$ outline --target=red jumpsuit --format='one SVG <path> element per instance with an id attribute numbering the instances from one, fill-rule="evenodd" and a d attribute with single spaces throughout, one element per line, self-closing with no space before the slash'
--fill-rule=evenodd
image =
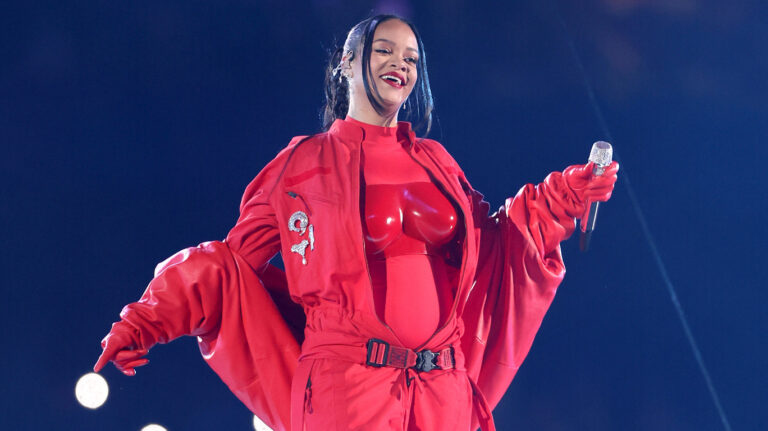
<path id="1" fill-rule="evenodd" d="M 455 227 L 430 245 L 430 233 L 420 235 L 428 260 L 444 262 L 440 270 L 433 273 L 433 299 L 423 301 L 430 311 L 412 338 L 402 320 L 392 329 L 386 307 L 377 306 L 383 292 L 375 286 L 382 275 L 375 262 L 375 222 L 363 226 L 361 191 L 371 193 L 364 181 L 373 179 L 362 172 L 366 132 L 353 121 L 337 120 L 327 133 L 296 138 L 265 167 L 244 192 L 239 219 L 224 241 L 209 242 L 181 251 L 157 266 L 156 275 L 139 301 L 126 306 L 116 327 L 131 333 L 139 347 L 148 348 L 183 335 L 197 335 L 203 357 L 229 387 L 259 417 L 275 430 L 434 429 L 446 430 L 493 429 L 491 409 L 498 403 L 527 353 L 565 271 L 558 244 L 572 233 L 584 206 L 559 172 L 553 173 L 539 186 L 527 185 L 489 217 L 489 205 L 471 187 L 459 167 L 438 142 L 415 138 L 408 123 L 399 123 L 397 134 L 403 153 L 412 159 L 410 172 L 418 176 L 416 184 L 428 177 L 446 200 L 434 204 L 455 210 Z M 409 369 L 366 366 L 366 344 L 372 337 L 393 345 L 437 351 L 454 348 L 455 368 L 419 373 Z M 278 251 L 282 253 L 285 273 L 267 263 Z M 409 253 L 419 244 L 399 244 Z"/>

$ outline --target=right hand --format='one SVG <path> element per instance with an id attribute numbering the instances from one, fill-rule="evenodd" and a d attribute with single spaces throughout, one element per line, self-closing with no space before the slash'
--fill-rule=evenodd
<path id="1" fill-rule="evenodd" d="M 94 367 L 94 372 L 98 372 L 111 360 L 124 375 L 131 376 L 136 374 L 134 367 L 141 366 L 147 364 L 149 360 L 141 357 L 148 353 L 148 349 L 139 348 L 138 341 L 130 331 L 118 322 L 113 325 L 112 329 L 101 342 L 103 350 Z"/>
<path id="2" fill-rule="evenodd" d="M 586 218 L 591 203 L 596 202 L 604 202 L 610 199 L 615 184 L 617 180 L 617 173 L 619 169 L 619 164 L 614 160 L 604 171 L 602 175 L 598 176 L 593 174 L 595 164 L 592 161 L 585 165 L 576 165 L 570 166 L 563 171 L 563 177 L 569 187 L 583 206 L 581 219 Z"/>

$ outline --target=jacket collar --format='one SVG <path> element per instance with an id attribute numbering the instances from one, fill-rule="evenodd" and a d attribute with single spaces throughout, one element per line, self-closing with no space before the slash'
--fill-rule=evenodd
<path id="1" fill-rule="evenodd" d="M 364 135 L 363 129 L 359 126 L 342 119 L 336 119 L 329 129 L 328 133 L 339 137 L 343 140 L 347 140 L 357 143 L 362 142 Z M 409 143 L 409 149 L 412 148 L 416 139 L 415 132 L 412 130 L 410 122 L 401 121 L 397 123 L 397 132 L 398 136 L 405 135 Z"/>

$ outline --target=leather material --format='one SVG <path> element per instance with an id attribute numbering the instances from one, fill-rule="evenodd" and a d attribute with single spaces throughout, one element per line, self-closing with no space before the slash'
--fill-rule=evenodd
<path id="1" fill-rule="evenodd" d="M 458 219 L 455 209 L 432 182 L 419 182 L 404 184 L 385 184 L 367 185 L 365 189 L 365 233 L 367 253 L 374 258 L 383 258 L 409 254 L 427 254 L 442 255 L 441 247 L 451 239 L 456 231 Z"/>
<path id="2" fill-rule="evenodd" d="M 395 335 L 376 314 L 367 263 L 360 207 L 361 149 L 364 133 L 360 127 L 338 120 L 327 133 L 295 139 L 263 169 L 245 191 L 239 220 L 224 241 L 205 243 L 178 253 L 162 263 L 140 300 L 124 307 L 119 328 L 130 327 L 131 342 L 143 350 L 183 335 L 197 335 L 203 357 L 229 387 L 257 415 L 275 430 L 335 429 L 401 429 L 408 420 L 419 427 L 436 423 L 443 429 L 493 429 L 491 409 L 498 403 L 525 357 L 565 271 L 559 244 L 575 230 L 575 218 L 583 213 L 584 202 L 560 174 L 552 174 L 540 185 L 527 185 L 490 216 L 489 206 L 469 184 L 460 168 L 437 141 L 415 138 L 407 123 L 401 123 L 396 132 L 405 138 L 405 149 L 459 210 L 455 288 L 448 317 L 420 349 L 438 350 L 449 345 L 455 346 L 456 369 L 412 375 L 407 369 L 365 367 L 364 344 L 373 337 L 401 347 Z M 285 273 L 267 263 L 278 250 L 283 254 Z M 305 229 L 288 221 L 300 211 L 308 217 Z M 294 246 L 311 238 L 302 257 Z"/>

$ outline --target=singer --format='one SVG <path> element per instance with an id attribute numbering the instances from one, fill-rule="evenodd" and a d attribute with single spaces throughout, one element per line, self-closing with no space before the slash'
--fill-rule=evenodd
<path id="1" fill-rule="evenodd" d="M 462 170 L 438 142 L 417 137 L 409 122 L 397 122 L 405 116 L 428 134 L 433 107 L 424 46 L 415 26 L 398 16 L 379 15 L 357 23 L 330 59 L 326 72 L 323 132 L 295 138 L 258 174 L 244 192 L 239 219 L 223 241 L 211 241 L 180 251 L 157 266 L 155 276 L 138 302 L 128 304 L 102 343 L 103 352 L 95 366 L 97 372 L 111 360 L 124 374 L 133 376 L 151 347 L 185 335 L 197 336 L 204 359 L 246 406 L 275 430 L 451 430 L 494 429 L 492 413 L 527 354 L 565 271 L 559 243 L 571 235 L 590 202 L 609 200 L 619 167 L 613 162 L 601 176 L 592 176 L 592 164 L 572 166 L 551 174 L 539 185 L 528 184 L 491 215 L 482 195 L 473 189 Z M 280 251 L 285 272 L 269 262 Z"/>

